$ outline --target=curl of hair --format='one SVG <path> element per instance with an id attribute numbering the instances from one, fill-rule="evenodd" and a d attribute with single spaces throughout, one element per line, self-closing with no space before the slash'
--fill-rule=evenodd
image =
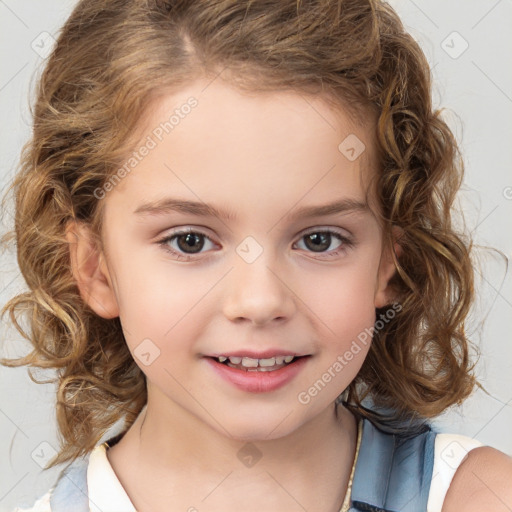
<path id="1" fill-rule="evenodd" d="M 402 229 L 400 258 L 394 257 L 397 270 L 393 282 L 401 309 L 383 328 L 375 331 L 371 348 L 360 372 L 345 392 L 347 404 L 377 423 L 382 416 L 365 408 L 361 402 L 368 395 L 377 405 L 395 411 L 385 422 L 432 418 L 469 396 L 475 384 L 464 323 L 473 299 L 473 272 L 470 256 L 471 244 L 451 226 L 451 208 L 464 171 L 454 136 L 431 104 L 430 70 L 424 54 L 388 4 L 375 0 L 246 0 L 84 0 L 79 2 L 59 34 L 57 43 L 38 82 L 32 138 L 23 149 L 20 168 L 11 187 L 15 198 L 15 230 L 3 239 L 16 238 L 19 268 L 30 290 L 11 299 L 3 309 L 21 334 L 32 343 L 33 349 L 26 357 L 2 361 L 6 365 L 57 368 L 58 384 L 57 419 L 62 439 L 61 450 L 50 466 L 73 459 L 93 449 L 104 433 L 122 416 L 128 429 L 147 400 L 145 378 L 126 347 L 119 319 L 100 318 L 83 301 L 71 271 L 69 247 L 63 231 L 70 219 L 90 224 L 101 245 L 102 201 L 96 194 L 122 164 L 132 148 L 137 126 L 151 102 L 166 92 L 179 90 L 196 78 L 217 77 L 222 70 L 238 88 L 254 92 L 290 90 L 304 94 L 321 95 L 335 107 L 340 106 L 360 120 L 376 117 L 375 138 L 379 159 L 373 186 L 379 202 L 386 243 L 392 243 L 392 225 Z M 30 327 L 27 333 L 15 318 L 18 311 L 26 315 Z"/>

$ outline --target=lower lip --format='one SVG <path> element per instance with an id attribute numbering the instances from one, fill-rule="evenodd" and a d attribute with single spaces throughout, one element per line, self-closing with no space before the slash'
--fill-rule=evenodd
<path id="1" fill-rule="evenodd" d="M 302 357 L 291 363 L 277 370 L 265 372 L 257 371 L 248 371 L 232 368 L 209 357 L 205 358 L 216 373 L 239 389 L 243 391 L 255 393 L 262 393 L 276 390 L 290 382 L 301 370 L 310 356 Z"/>

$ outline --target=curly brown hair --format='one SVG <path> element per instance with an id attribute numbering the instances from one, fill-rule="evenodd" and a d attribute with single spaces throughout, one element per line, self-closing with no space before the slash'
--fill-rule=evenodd
<path id="1" fill-rule="evenodd" d="M 392 246 L 392 226 L 400 227 L 402 255 L 394 258 L 397 271 L 393 279 L 401 309 L 382 329 L 375 330 L 370 350 L 359 374 L 344 393 L 348 405 L 376 422 L 381 416 L 363 407 L 362 400 L 370 396 L 375 405 L 395 411 L 394 418 L 432 418 L 468 397 L 476 384 L 464 323 L 474 298 L 474 273 L 470 256 L 473 241 L 452 227 L 452 206 L 463 177 L 463 165 L 454 135 L 431 103 L 431 82 L 429 65 L 417 42 L 406 32 L 397 14 L 387 3 L 376 0 L 84 0 L 79 2 L 60 32 L 57 43 L 38 82 L 32 138 L 23 148 L 20 168 L 11 186 L 15 200 L 15 230 L 3 236 L 3 242 L 16 239 L 19 268 L 30 290 L 13 297 L 3 308 L 20 333 L 32 343 L 33 350 L 23 358 L 3 360 L 6 365 L 57 368 L 57 420 L 62 440 L 60 452 L 49 466 L 68 461 L 92 450 L 107 430 L 123 416 L 128 429 L 148 399 L 145 378 L 126 346 L 119 318 L 101 318 L 84 303 L 72 274 L 65 226 L 71 219 L 89 224 L 101 245 L 102 205 L 93 192 L 104 185 L 123 161 L 134 142 L 135 127 L 152 100 L 164 91 L 177 90 L 198 77 L 213 77 L 226 68 L 238 88 L 254 91 L 285 90 L 320 95 L 333 105 L 347 109 L 360 120 L 373 114 L 379 160 L 372 186 L 380 205 L 384 239 Z M 25 313 L 30 329 L 26 333 L 14 313 Z"/>

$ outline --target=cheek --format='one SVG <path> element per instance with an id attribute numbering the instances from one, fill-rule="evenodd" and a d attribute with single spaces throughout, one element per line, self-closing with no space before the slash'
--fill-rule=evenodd
<path id="1" fill-rule="evenodd" d="M 372 335 L 376 316 L 372 301 L 373 281 L 367 278 L 356 278 L 352 276 L 339 283 L 330 283 L 325 286 L 325 297 L 319 300 L 318 315 L 320 319 L 315 328 L 318 334 L 317 340 L 320 350 L 321 358 L 318 363 L 321 371 L 315 370 L 314 374 L 310 376 L 309 382 L 315 382 L 319 379 L 333 383 L 326 398 L 332 400 L 347 387 L 360 371 L 371 345 Z"/>
<path id="2" fill-rule="evenodd" d="M 335 334 L 345 339 L 348 334 L 354 334 L 354 330 L 363 329 L 373 324 L 375 316 L 374 300 L 375 282 L 377 272 L 374 261 L 362 261 L 341 267 L 336 271 L 331 271 L 311 277 L 303 283 L 302 299 L 324 323 L 326 328 L 330 328 Z"/>
<path id="3" fill-rule="evenodd" d="M 376 258 L 369 258 L 365 260 L 361 259 L 347 265 L 328 275 L 312 278 L 307 285 L 308 290 L 303 290 L 302 294 L 309 299 L 304 301 L 315 315 L 309 315 L 315 323 L 313 327 L 321 357 L 319 364 L 322 371 L 330 373 L 325 377 L 336 376 L 328 399 L 332 398 L 342 391 L 357 375 L 366 357 L 371 345 L 372 335 L 376 317 L 373 299 L 376 274 Z M 315 382 L 320 376 L 317 368 L 308 381 Z"/>
<path id="4" fill-rule="evenodd" d="M 174 386 L 171 375 L 182 381 L 191 357 L 195 357 L 197 351 L 193 341 L 199 338 L 203 329 L 197 316 L 202 306 L 200 299 L 200 291 L 191 286 L 182 286 L 178 283 L 167 283 L 161 279 L 156 281 L 134 277 L 132 289 L 138 291 L 123 296 L 123 306 L 120 310 L 120 317 L 127 345 L 136 363 L 151 381 L 163 383 L 165 387 L 179 393 L 179 385 Z"/>
<path id="5" fill-rule="evenodd" d="M 134 251 L 129 259 L 118 259 L 116 269 L 116 295 L 118 299 L 121 320 L 129 348 L 133 353 L 144 339 L 150 339 L 158 348 L 162 355 L 171 347 L 174 353 L 173 358 L 184 356 L 192 349 L 186 341 L 199 337 L 202 327 L 200 319 L 207 316 L 208 293 L 220 278 L 213 273 L 200 272 L 190 267 L 180 267 L 175 264 L 170 264 L 162 258 L 154 258 L 149 266 L 147 256 L 139 255 Z"/>

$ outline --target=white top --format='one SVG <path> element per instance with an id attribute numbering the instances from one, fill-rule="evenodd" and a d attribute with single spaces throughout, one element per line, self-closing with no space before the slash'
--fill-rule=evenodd
<path id="1" fill-rule="evenodd" d="M 434 465 L 432 475 L 432 479 L 427 506 L 427 512 L 441 512 L 445 497 L 454 475 L 457 469 L 469 451 L 484 445 L 480 441 L 463 435 L 443 433 L 438 433 L 435 438 L 434 455 Z"/>
<path id="2" fill-rule="evenodd" d="M 479 441 L 464 435 L 439 433 L 435 439 L 433 472 L 427 507 L 427 512 L 441 512 L 443 503 L 450 484 L 457 469 L 469 451 L 484 444 Z M 87 473 L 90 512 L 137 512 L 118 479 L 106 455 L 106 448 L 103 444 L 96 447 L 91 453 Z M 32 508 L 28 509 L 17 508 L 12 512 L 51 512 L 49 500 L 50 500 L 51 490 L 36 502 Z"/>
<path id="3" fill-rule="evenodd" d="M 87 477 L 89 500 L 89 507 L 91 512 L 137 512 L 116 475 L 107 457 L 105 443 L 94 448 L 90 455 L 87 471 Z M 12 512 L 51 512 L 50 503 L 50 499 L 52 488 L 29 509 L 21 509 L 17 508 Z"/>

